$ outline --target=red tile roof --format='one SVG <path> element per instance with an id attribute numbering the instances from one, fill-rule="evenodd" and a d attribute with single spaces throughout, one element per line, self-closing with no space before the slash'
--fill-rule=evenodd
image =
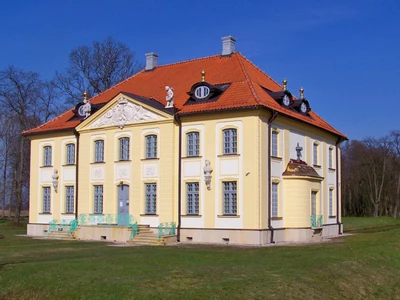
<path id="1" fill-rule="evenodd" d="M 342 137 L 347 137 L 335 129 L 312 111 L 306 116 L 278 104 L 263 88 L 273 91 L 281 91 L 282 87 L 238 52 L 236 52 L 229 56 L 218 55 L 166 65 L 159 66 L 152 70 L 140 72 L 89 100 L 93 104 L 106 103 L 119 93 L 124 92 L 142 96 L 166 105 L 166 95 L 165 86 L 171 86 L 174 90 L 174 103 L 178 114 L 189 114 L 225 110 L 262 107 L 275 110 L 279 113 L 315 126 Z M 204 68 L 206 73 L 205 81 L 213 85 L 231 83 L 228 89 L 220 95 L 217 101 L 184 105 L 189 97 L 187 93 L 195 83 L 201 81 L 201 72 Z M 22 134 L 28 135 L 63 130 L 73 130 L 82 120 L 73 119 L 74 113 L 71 109 L 39 127 L 28 130 Z"/>

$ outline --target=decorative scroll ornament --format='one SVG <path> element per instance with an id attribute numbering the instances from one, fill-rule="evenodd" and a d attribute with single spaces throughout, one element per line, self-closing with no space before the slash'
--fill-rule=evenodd
<path id="1" fill-rule="evenodd" d="M 143 121 L 159 120 L 163 118 L 160 116 L 143 108 L 142 106 L 136 105 L 130 102 L 126 98 L 122 97 L 118 99 L 118 104 L 107 112 L 107 113 L 97 120 L 90 125 L 89 128 L 93 128 L 105 126 L 118 126 L 121 130 L 128 123 L 133 123 Z"/>
<path id="2" fill-rule="evenodd" d="M 209 160 L 205 160 L 205 165 L 203 169 L 204 171 L 204 177 L 207 188 L 207 190 L 211 190 L 211 180 L 212 178 L 211 173 L 213 172 L 213 168 L 210 166 L 210 162 Z"/>
<path id="3" fill-rule="evenodd" d="M 174 89 L 172 87 L 166 86 L 165 89 L 167 92 L 166 100 L 167 102 L 167 106 L 166 104 L 165 108 L 170 108 L 174 107 L 174 91 L 173 93 Z"/>
<path id="4" fill-rule="evenodd" d="M 58 181 L 59 177 L 58 175 L 58 171 L 55 167 L 54 170 L 52 177 L 52 181 L 53 187 L 55 192 L 57 192 L 58 188 Z"/>

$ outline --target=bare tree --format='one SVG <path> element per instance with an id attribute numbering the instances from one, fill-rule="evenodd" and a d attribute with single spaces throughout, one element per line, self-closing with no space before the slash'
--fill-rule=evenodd
<path id="1" fill-rule="evenodd" d="M 100 93 L 131 76 L 144 67 L 135 59 L 135 54 L 124 44 L 110 37 L 100 42 L 96 41 L 90 46 L 81 46 L 71 51 L 69 55 L 69 65 L 65 73 L 56 73 L 55 81 L 58 88 L 66 98 L 66 103 L 73 105 L 81 101 L 83 92 L 86 91 L 92 96 Z"/>
<path id="2" fill-rule="evenodd" d="M 13 66 L 11 66 L 0 72 L 0 103 L 4 109 L 12 119 L 15 127 L 19 133 L 30 128 L 37 126 L 45 120 L 49 119 L 55 112 L 53 95 L 50 84 L 42 82 L 37 73 L 24 71 Z M 19 134 L 12 144 L 9 145 L 12 149 L 10 153 L 13 158 L 13 172 L 14 176 L 13 189 L 15 192 L 15 214 L 14 221 L 19 222 L 21 207 L 23 200 L 23 192 L 28 190 L 29 179 L 24 176 L 29 167 L 29 144 L 23 136 Z"/>

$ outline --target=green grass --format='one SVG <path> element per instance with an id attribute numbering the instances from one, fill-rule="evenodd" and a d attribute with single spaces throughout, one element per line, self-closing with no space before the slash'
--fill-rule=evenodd
<path id="1" fill-rule="evenodd" d="M 357 234 L 339 238 L 332 242 L 308 245 L 259 247 L 242 247 L 197 245 L 162 247 L 109 247 L 107 243 L 97 242 L 38 240 L 14 235 L 24 232 L 24 227 L 14 227 L 8 222 L 0 221 L 0 234 L 4 234 L 6 238 L 0 240 L 0 299 L 180 299 L 399 299 L 400 291 L 400 228 L 394 227 L 388 230 Z"/>
<path id="2" fill-rule="evenodd" d="M 389 217 L 381 217 L 377 218 L 371 217 L 343 217 L 344 229 L 345 232 L 351 232 L 364 230 L 368 230 L 377 228 L 380 230 L 384 227 L 400 227 L 400 219 L 393 218 Z"/>

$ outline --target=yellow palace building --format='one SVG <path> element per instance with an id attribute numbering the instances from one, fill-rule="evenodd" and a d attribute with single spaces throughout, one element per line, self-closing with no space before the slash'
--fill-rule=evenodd
<path id="1" fill-rule="evenodd" d="M 314 113 L 302 91 L 297 98 L 288 90 L 286 79 L 281 86 L 235 50 L 235 37 L 222 37 L 222 54 L 171 64 L 159 66 L 157 53 L 148 53 L 144 70 L 100 94 L 88 99 L 43 125 L 22 133 L 31 140 L 30 206 L 28 236 L 45 236 L 63 232 L 78 239 L 140 242 L 141 237 L 155 235 L 158 240 L 198 243 L 265 244 L 288 241 L 309 241 L 342 234 L 340 210 L 340 144 L 346 137 Z"/>

